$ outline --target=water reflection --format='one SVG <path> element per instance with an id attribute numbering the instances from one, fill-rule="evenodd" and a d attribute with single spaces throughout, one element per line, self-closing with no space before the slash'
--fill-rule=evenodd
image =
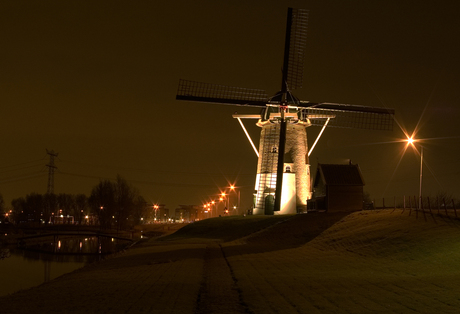
<path id="1" fill-rule="evenodd" d="M 0 276 L 1 280 L 0 289 L 0 296 L 6 295 L 20 290 L 30 288 L 36 286 L 82 267 L 87 264 L 101 259 L 106 255 L 125 248 L 130 242 L 115 239 L 108 237 L 82 237 L 74 238 L 60 236 L 55 239 L 52 237 L 44 242 L 31 244 L 27 245 L 23 248 L 16 248 L 2 249 L 2 254 L 3 258 L 0 258 Z"/>
<path id="2" fill-rule="evenodd" d="M 82 267 L 91 261 L 91 256 L 65 255 L 55 255 L 47 253 L 34 252 L 21 249 L 9 249 L 9 256 L 0 260 L 0 276 L 1 280 L 0 289 L 0 296 L 6 295 L 20 290 L 30 288 L 36 286 Z"/>
<path id="3" fill-rule="evenodd" d="M 68 254 L 108 254 L 116 252 L 126 247 L 131 241 L 122 240 L 104 236 L 84 237 L 51 236 L 47 241 L 31 244 L 23 243 L 21 247 L 28 250 L 51 253 Z"/>

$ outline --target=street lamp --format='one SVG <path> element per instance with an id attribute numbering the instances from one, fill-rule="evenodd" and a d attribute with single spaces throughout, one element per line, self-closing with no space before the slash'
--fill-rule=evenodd
<path id="1" fill-rule="evenodd" d="M 423 170 L 423 147 L 424 146 L 420 145 L 420 171 L 419 190 L 419 209 L 423 208 L 422 207 L 422 188 Z M 417 141 L 411 137 L 410 136 L 407 140 L 408 144 L 411 145 L 417 150 L 414 143 Z"/>
<path id="2" fill-rule="evenodd" d="M 155 204 L 153 205 L 154 213 L 154 222 L 158 221 L 157 220 L 157 212 L 158 214 L 159 205 Z"/>
<path id="3" fill-rule="evenodd" d="M 211 201 L 211 205 L 214 205 L 215 213 L 214 215 L 217 217 L 217 213 L 218 215 L 217 210 L 216 202 L 213 200 Z"/>
<path id="4" fill-rule="evenodd" d="M 236 206 L 233 206 L 234 211 L 235 210 L 238 209 L 239 211 L 240 207 L 240 191 L 238 188 L 238 190 L 237 197 L 238 195 L 237 203 L 237 208 L 235 208 Z M 231 185 L 230 188 L 230 190 L 236 192 L 236 190 L 235 189 L 237 188 L 233 185 Z M 238 215 L 238 212 L 237 213 Z"/>
<path id="5" fill-rule="evenodd" d="M 209 215 L 205 215 L 209 218 L 209 216 L 212 218 L 211 205 L 210 203 L 207 203 L 203 205 L 204 209 L 204 212 L 208 214 Z"/>
<path id="6" fill-rule="evenodd" d="M 225 193 L 222 192 L 219 197 L 219 203 L 216 203 L 217 212 L 218 210 L 219 212 L 219 204 L 223 202 L 224 202 L 225 197 Z M 221 211 L 225 216 L 226 213 L 225 208 Z M 225 205 L 223 206 L 225 207 Z"/>
<path id="7" fill-rule="evenodd" d="M 229 194 L 227 194 L 224 192 L 221 193 L 221 198 L 219 199 L 224 200 L 226 197 L 227 201 L 227 206 L 225 208 L 225 213 L 229 212 L 228 211 L 229 205 Z"/>
<path id="8" fill-rule="evenodd" d="M 212 204 L 210 203 L 207 204 L 208 211 L 210 214 L 211 219 L 213 216 L 212 208 Z"/>

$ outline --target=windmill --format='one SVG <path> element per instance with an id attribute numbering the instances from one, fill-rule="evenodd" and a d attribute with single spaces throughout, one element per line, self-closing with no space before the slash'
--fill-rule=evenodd
<path id="1" fill-rule="evenodd" d="M 262 127 L 258 152 L 249 137 L 258 158 L 258 162 L 254 196 L 254 214 L 293 214 L 306 211 L 307 200 L 311 198 L 311 188 L 309 156 L 326 126 L 375 130 L 393 130 L 394 109 L 331 103 L 302 101 L 295 97 L 290 91 L 302 87 L 303 73 L 303 64 L 305 53 L 308 10 L 288 8 L 284 54 L 282 71 L 281 90 L 271 97 L 263 90 L 234 87 L 184 80 L 180 80 L 176 99 L 230 105 L 257 107 L 261 109 L 260 114 L 234 114 L 233 118 L 237 118 L 247 135 L 241 119 L 258 119 L 257 126 Z M 322 129 L 309 152 L 308 149 L 306 128 L 310 126 L 321 126 Z"/>

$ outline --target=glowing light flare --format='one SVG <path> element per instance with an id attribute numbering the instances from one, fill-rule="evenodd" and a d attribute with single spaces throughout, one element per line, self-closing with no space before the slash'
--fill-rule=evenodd
<path id="1" fill-rule="evenodd" d="M 410 144 L 407 142 L 404 148 L 399 157 L 399 161 L 398 161 L 396 166 L 392 174 L 390 179 L 387 184 L 385 188 L 383 196 L 386 192 L 396 173 L 399 167 L 407 149 Z"/>
<path id="2" fill-rule="evenodd" d="M 415 144 L 416 143 L 418 142 L 419 143 L 423 140 L 419 139 L 416 139 L 414 138 L 415 134 L 415 132 L 411 135 L 413 136 L 407 136 L 406 142 L 406 146 L 404 152 L 406 151 L 408 146 L 413 146 L 411 147 L 415 150 L 416 154 L 420 156 L 421 155 L 421 151 L 419 150 Z M 420 146 L 421 148 L 421 145 Z"/>

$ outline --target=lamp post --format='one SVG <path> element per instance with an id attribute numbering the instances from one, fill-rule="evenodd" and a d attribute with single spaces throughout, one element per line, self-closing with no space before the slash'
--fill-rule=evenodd
<path id="1" fill-rule="evenodd" d="M 214 209 L 217 210 L 217 205 L 215 200 L 211 200 L 210 202 L 203 205 L 205 212 L 207 212 L 208 215 L 207 216 L 208 218 L 212 218 L 213 217 L 213 206 L 214 204 Z M 214 214 L 215 217 L 217 215 L 215 214 Z"/>
<path id="2" fill-rule="evenodd" d="M 221 195 L 225 193 L 221 193 L 220 197 L 219 198 L 219 203 L 222 203 L 224 201 L 224 197 L 225 196 Z M 225 215 L 225 211 L 223 211 L 224 216 Z"/>
<path id="3" fill-rule="evenodd" d="M 210 218 L 214 217 L 212 215 L 212 211 L 211 204 L 209 203 L 207 203 L 208 214 Z"/>
<path id="4" fill-rule="evenodd" d="M 154 223 L 158 222 L 157 221 L 157 215 L 159 207 L 157 204 L 155 204 L 153 205 L 154 213 Z"/>
<path id="5" fill-rule="evenodd" d="M 216 218 L 218 214 L 217 211 L 217 205 L 215 201 L 213 199 L 211 202 L 211 205 L 214 205 L 215 212 L 214 216 L 215 215 Z M 211 216 L 212 218 L 212 215 Z"/>
<path id="6" fill-rule="evenodd" d="M 238 212 L 240 209 L 240 190 L 238 188 L 237 198 L 238 196 L 237 202 L 237 204 L 236 209 L 234 205 L 233 207 L 234 210 L 237 209 L 237 214 L 239 214 Z M 231 185 L 230 188 L 230 190 L 235 192 L 236 194 L 236 187 L 233 185 Z"/>
<path id="7" fill-rule="evenodd" d="M 423 147 L 424 146 L 420 145 L 420 170 L 419 189 L 419 207 L 420 211 L 422 207 L 422 189 L 423 171 Z M 414 141 L 415 142 L 417 141 L 411 137 L 407 139 L 408 144 L 412 145 L 415 149 Z"/>
<path id="8" fill-rule="evenodd" d="M 222 191 L 221 196 L 222 201 L 225 197 L 227 200 L 227 206 L 225 208 L 226 212 L 224 213 L 227 213 L 229 208 L 229 194 L 226 194 L 224 191 L 223 193 Z"/>
<path id="9" fill-rule="evenodd" d="M 422 207 L 422 188 L 423 170 L 423 146 L 421 145 L 420 144 L 421 150 L 420 157 L 421 155 L 420 162 L 420 178 L 419 195 L 419 209 L 423 208 Z"/>
<path id="10" fill-rule="evenodd" d="M 207 206 L 207 204 L 204 204 L 203 206 L 204 210 L 205 215 L 206 213 L 205 217 L 208 218 L 209 218 Z"/>

